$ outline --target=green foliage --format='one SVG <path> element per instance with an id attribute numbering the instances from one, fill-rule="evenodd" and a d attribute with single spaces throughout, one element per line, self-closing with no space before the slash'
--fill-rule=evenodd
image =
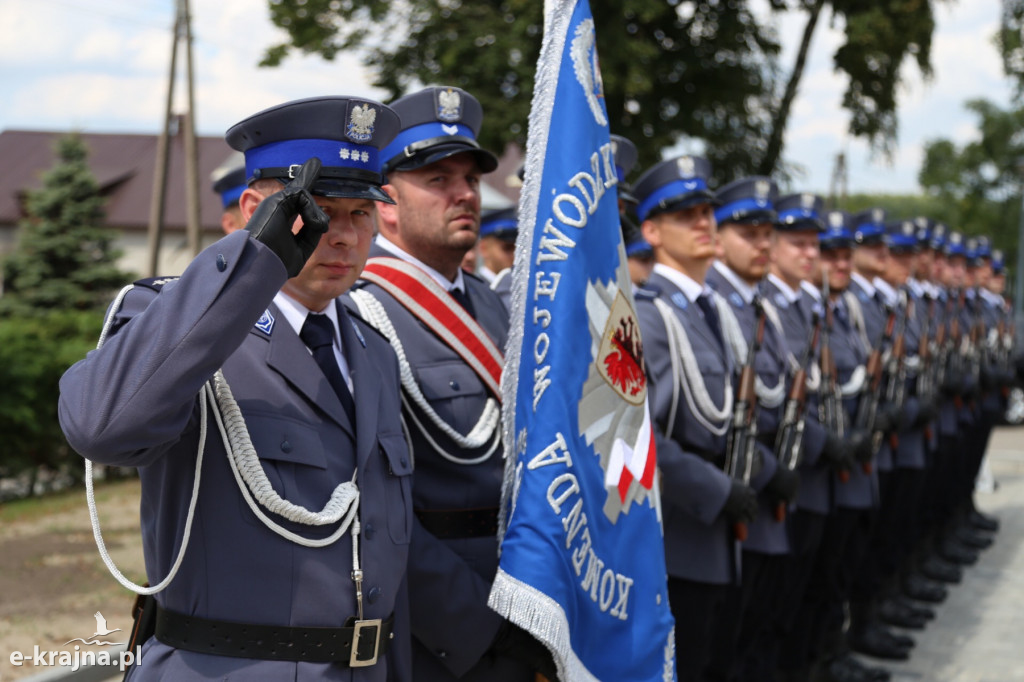
<path id="1" fill-rule="evenodd" d="M 703 146 L 720 184 L 752 172 L 788 174 L 781 143 L 791 101 L 802 73 L 798 67 L 785 79 L 778 63 L 779 45 L 776 33 L 751 10 L 751 0 L 680 2 L 676 0 L 633 0 L 628 3 L 591 2 L 612 131 L 630 138 L 639 148 L 641 169 L 660 159 L 662 151 L 682 142 L 689 148 Z M 262 65 L 279 66 L 292 49 L 333 59 L 339 52 L 360 50 L 374 75 L 374 83 L 395 98 L 428 83 L 460 85 L 481 100 L 487 115 L 480 142 L 499 152 L 510 142 L 524 144 L 543 23 L 540 0 L 268 0 L 272 21 L 288 33 L 288 42 L 268 47 Z M 846 27 L 847 41 L 835 55 L 836 69 L 851 77 L 843 103 L 851 112 L 851 132 L 886 150 L 896 134 L 896 91 L 905 57 L 911 56 L 927 76 L 934 0 L 889 0 L 879 3 L 856 0 L 834 0 L 827 4 Z M 820 11 L 823 0 L 770 0 L 774 11 Z"/>
<path id="2" fill-rule="evenodd" d="M 71 453 L 63 436 L 57 418 L 59 379 L 67 368 L 95 347 L 102 325 L 103 312 L 54 310 L 28 316 L 8 316 L 0 319 L 0 384 L 5 388 L 0 393 L 0 441 L 4 444 L 0 461 L 0 476 L 8 476 L 27 468 L 45 466 L 55 469 L 67 464 L 76 470 L 81 468 L 81 459 Z"/>
<path id="3" fill-rule="evenodd" d="M 1001 55 L 1005 74 L 1010 77 L 1014 84 L 1015 90 L 1015 96 L 1018 101 L 1024 96 L 1024 0 L 1002 0 L 1002 7 L 1001 26 L 996 38 L 996 43 Z"/>
<path id="4" fill-rule="evenodd" d="M 27 217 L 20 224 L 18 245 L 4 263 L 4 294 L 0 301 L 0 315 L 30 315 L 44 310 L 67 309 L 85 310 L 98 308 L 109 300 L 111 292 L 133 278 L 130 274 L 121 271 L 114 265 L 119 254 L 112 246 L 117 234 L 104 226 L 103 198 L 86 162 L 87 149 L 79 137 L 71 136 L 59 139 L 56 146 L 58 161 L 44 176 L 42 189 L 28 193 L 26 204 Z"/>
<path id="5" fill-rule="evenodd" d="M 1020 132 L 1024 127 L 1024 108 L 1004 110 L 987 100 L 975 99 L 964 105 L 979 118 L 978 138 L 959 147 L 949 140 L 937 139 L 926 143 L 924 160 L 918 179 L 937 211 L 942 213 L 945 222 L 970 234 L 986 234 L 992 237 L 994 245 L 1006 252 L 1008 262 L 1015 262 L 1018 245 L 1018 227 L 1021 217 L 1021 203 L 1024 190 L 1024 137 Z"/>

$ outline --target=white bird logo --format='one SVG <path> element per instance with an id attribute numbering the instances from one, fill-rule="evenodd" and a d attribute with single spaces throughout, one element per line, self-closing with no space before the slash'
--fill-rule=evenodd
<path id="1" fill-rule="evenodd" d="M 94 637 L 99 636 L 105 636 L 121 630 L 121 628 L 109 629 L 107 628 L 107 624 L 105 618 L 98 610 L 94 615 L 96 622 L 96 632 L 92 634 Z"/>

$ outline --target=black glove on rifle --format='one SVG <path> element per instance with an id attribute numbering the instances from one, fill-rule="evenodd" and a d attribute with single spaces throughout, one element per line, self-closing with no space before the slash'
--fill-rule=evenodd
<path id="1" fill-rule="evenodd" d="M 500 628 L 490 648 L 490 652 L 497 655 L 516 659 L 529 665 L 534 672 L 538 672 L 552 682 L 558 682 L 557 670 L 550 650 L 525 630 L 515 625 L 509 621 L 505 621 Z"/>
<path id="2" fill-rule="evenodd" d="M 756 518 L 758 511 L 757 495 L 753 488 L 733 479 L 729 494 L 721 512 L 732 521 L 743 523 L 750 523 Z"/>

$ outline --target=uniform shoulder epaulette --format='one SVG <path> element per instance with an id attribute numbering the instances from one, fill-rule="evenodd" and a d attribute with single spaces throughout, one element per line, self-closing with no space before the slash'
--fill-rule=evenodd
<path id="1" fill-rule="evenodd" d="M 143 287 L 151 289 L 155 291 L 160 292 L 165 285 L 174 281 L 176 281 L 181 278 L 177 276 L 171 276 L 167 277 L 154 277 L 137 280 L 132 284 L 137 287 Z"/>
<path id="2" fill-rule="evenodd" d="M 642 287 L 636 288 L 634 292 L 634 298 L 637 300 L 655 300 L 661 293 L 660 288 L 656 286 L 650 286 L 646 285 Z"/>
<path id="3" fill-rule="evenodd" d="M 350 288 L 350 290 L 358 290 L 362 289 L 371 284 L 368 280 L 362 279 L 358 279 Z"/>

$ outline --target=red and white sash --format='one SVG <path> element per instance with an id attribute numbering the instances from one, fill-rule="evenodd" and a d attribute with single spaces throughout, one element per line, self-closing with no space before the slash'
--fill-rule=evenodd
<path id="1" fill-rule="evenodd" d="M 432 277 L 416 265 L 395 257 L 375 257 L 369 259 L 361 274 L 362 278 L 382 288 L 421 321 L 461 357 L 478 375 L 500 402 L 501 398 L 500 384 L 504 360 L 503 356 L 485 331 L 451 295 Z"/>

